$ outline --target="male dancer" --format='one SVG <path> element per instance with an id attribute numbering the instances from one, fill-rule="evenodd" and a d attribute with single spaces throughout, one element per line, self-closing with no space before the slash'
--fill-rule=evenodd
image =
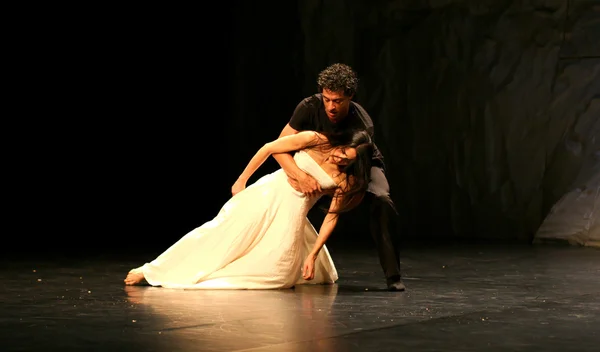
<path id="1" fill-rule="evenodd" d="M 280 137 L 296 133 L 305 130 L 313 130 L 319 132 L 336 132 L 357 129 L 366 130 L 373 138 L 374 130 L 373 123 L 369 115 L 363 107 L 357 103 L 352 101 L 358 86 L 357 76 L 351 67 L 340 63 L 336 63 L 324 69 L 318 76 L 317 83 L 320 92 L 302 100 L 297 106 L 290 120 L 281 132 Z M 383 157 L 380 151 L 375 147 L 373 166 L 371 170 L 371 180 L 365 200 L 370 202 L 371 218 L 370 230 L 376 245 L 381 265 L 385 275 L 388 291 L 405 291 L 405 286 L 401 279 L 399 256 L 398 246 L 393 239 L 389 229 L 390 213 L 394 211 L 389 192 L 389 184 L 385 175 Z M 321 191 L 318 183 L 314 178 L 298 168 L 290 154 L 273 155 L 288 176 L 290 184 L 298 191 L 310 196 Z"/>

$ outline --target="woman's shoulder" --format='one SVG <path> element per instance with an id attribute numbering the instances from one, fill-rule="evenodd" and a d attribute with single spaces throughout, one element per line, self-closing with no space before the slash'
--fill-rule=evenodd
<path id="1" fill-rule="evenodd" d="M 302 130 L 304 131 L 299 131 L 298 134 L 300 134 L 310 139 L 314 139 L 315 142 L 317 142 L 321 143 L 328 142 L 328 138 L 324 134 L 317 131 L 311 130 Z"/>

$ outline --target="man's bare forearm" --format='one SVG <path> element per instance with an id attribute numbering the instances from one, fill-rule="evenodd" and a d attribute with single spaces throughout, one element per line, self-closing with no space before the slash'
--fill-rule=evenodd
<path id="1" fill-rule="evenodd" d="M 276 160 L 287 175 L 291 178 L 297 180 L 305 173 L 298 167 L 291 154 L 287 153 L 278 153 L 271 156 Z"/>
<path id="2" fill-rule="evenodd" d="M 294 180 L 299 180 L 306 175 L 297 165 L 294 160 L 292 155 L 289 153 L 275 153 L 271 155 L 277 161 L 288 177 Z M 290 135 L 295 134 L 299 132 L 293 128 L 288 123 L 283 129 L 279 137 L 280 138 Z"/>

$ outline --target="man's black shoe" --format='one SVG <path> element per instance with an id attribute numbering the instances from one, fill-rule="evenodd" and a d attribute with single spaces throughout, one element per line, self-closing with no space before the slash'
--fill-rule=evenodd
<path id="1" fill-rule="evenodd" d="M 400 278 L 396 278 L 394 279 L 388 279 L 387 281 L 387 285 L 388 291 L 405 291 L 406 288 L 404 284 Z"/>

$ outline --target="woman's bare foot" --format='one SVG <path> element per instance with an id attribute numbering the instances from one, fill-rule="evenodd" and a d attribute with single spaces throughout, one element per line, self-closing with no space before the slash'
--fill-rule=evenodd
<path id="1" fill-rule="evenodd" d="M 133 269 L 128 274 L 124 281 L 126 285 L 140 285 L 145 278 L 143 273 L 141 270 Z"/>

